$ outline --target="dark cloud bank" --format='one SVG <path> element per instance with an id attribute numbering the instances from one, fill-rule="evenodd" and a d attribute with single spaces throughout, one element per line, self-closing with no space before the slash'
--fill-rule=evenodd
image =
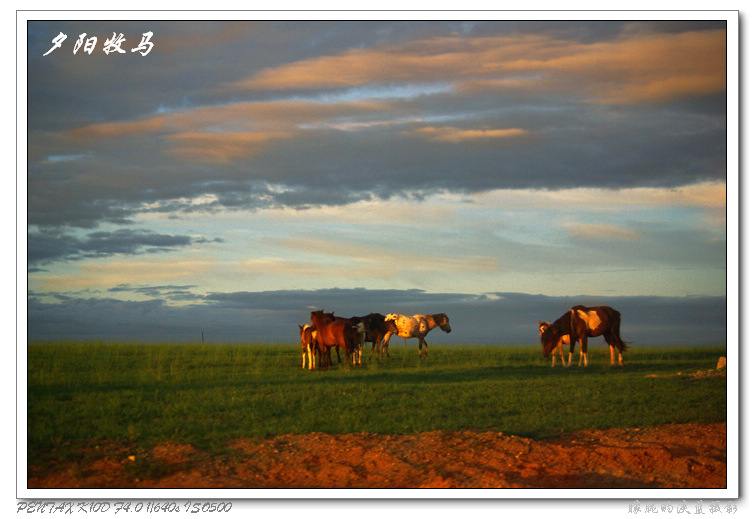
<path id="1" fill-rule="evenodd" d="M 158 111 L 217 107 L 232 102 L 257 102 L 304 99 L 321 102 L 323 95 L 339 95 L 348 100 L 353 93 L 349 88 L 237 93 L 237 97 L 220 96 L 218 86 L 232 84 L 269 68 L 323 56 L 339 56 L 346 51 L 442 36 L 556 34 L 565 39 L 588 42 L 616 38 L 630 22 L 457 22 L 241 23 L 232 30 L 220 23 L 70 22 L 30 23 L 28 66 L 29 167 L 28 224 L 42 228 L 74 227 L 92 230 L 103 223 L 125 224 L 144 210 L 196 211 L 190 200 L 201 195 L 216 195 L 216 202 L 202 207 L 208 211 L 276 206 L 342 205 L 359 200 L 397 196 L 416 197 L 447 190 L 463 193 L 500 189 L 555 189 L 577 187 L 671 187 L 726 178 L 726 94 L 694 96 L 683 101 L 610 106 L 584 104 L 581 95 L 526 92 L 521 94 L 442 92 L 394 100 L 385 114 L 353 114 L 335 122 L 391 122 L 352 132 L 331 128 L 311 129 L 294 138 L 277 141 L 262 153 L 219 164 L 180 160 L 167 151 L 164 135 L 136 135 L 115 139 L 72 139 L 65 131 L 100 122 L 138 122 Z M 70 51 L 76 33 L 121 31 L 133 40 L 149 27 L 162 47 L 149 56 L 74 56 Z M 434 119 L 464 128 L 519 128 L 536 137 L 523 143 L 451 144 L 411 138 L 412 131 Z M 644 29 L 661 33 L 726 27 L 721 22 L 647 22 Z M 67 52 L 42 56 L 59 30 L 68 33 Z M 200 45 L 169 45 L 169 40 L 188 42 L 202 34 L 209 38 Z"/>
<path id="2" fill-rule="evenodd" d="M 133 254 L 156 253 L 170 251 L 197 243 L 204 243 L 210 241 L 223 242 L 217 238 L 211 240 L 201 237 L 194 237 L 183 235 L 169 235 L 156 233 L 145 229 L 119 229 L 115 231 L 104 231 L 92 232 L 83 237 L 79 237 L 52 229 L 37 232 L 29 232 L 27 236 L 27 262 L 30 272 L 38 270 L 40 265 L 60 260 L 79 260 L 90 258 L 108 257 L 118 254 Z"/>
<path id="3" fill-rule="evenodd" d="M 575 304 L 612 306 L 622 312 L 622 335 L 634 345 L 726 345 L 727 301 L 725 297 L 554 297 L 516 293 L 476 295 L 429 293 L 419 290 L 331 289 L 327 290 L 214 293 L 203 295 L 192 294 L 190 286 L 145 287 L 143 293 L 155 298 L 145 301 L 125 301 L 112 298 L 90 298 L 58 296 L 59 302 L 46 304 L 35 293 L 28 296 L 28 341 L 71 340 L 96 340 L 152 342 L 200 342 L 203 333 L 206 342 L 217 343 L 296 343 L 299 324 L 308 323 L 310 310 L 322 308 L 342 316 L 363 315 L 373 311 L 411 314 L 444 312 L 449 315 L 453 331 L 450 335 L 434 331 L 429 338 L 431 344 L 496 344 L 501 345 L 534 344 L 538 343 L 537 320 L 554 320 Z M 134 286 L 113 288 L 114 294 Z M 184 306 L 173 306 L 178 301 L 189 303 Z M 601 344 L 603 339 L 592 339 L 594 344 Z"/>

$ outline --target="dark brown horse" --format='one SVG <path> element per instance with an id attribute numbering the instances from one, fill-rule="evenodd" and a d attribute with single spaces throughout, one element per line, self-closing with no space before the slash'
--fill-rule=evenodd
<path id="1" fill-rule="evenodd" d="M 387 321 L 384 315 L 377 313 L 371 313 L 362 317 L 361 320 L 365 330 L 364 342 L 368 342 L 372 343 L 370 355 L 371 360 L 373 353 L 376 353 L 376 359 L 379 359 L 382 343 L 383 347 L 383 352 L 388 355 L 387 349 L 384 345 L 384 341 L 392 334 L 399 333 L 393 321 Z"/>
<path id="2" fill-rule="evenodd" d="M 589 307 L 579 305 L 573 307 L 558 319 L 544 329 L 541 334 L 541 342 L 543 349 L 543 356 L 547 358 L 565 335 L 569 336 L 571 342 L 569 364 L 571 363 L 571 356 L 576 342 L 579 341 L 581 350 L 579 365 L 581 366 L 584 357 L 584 366 L 588 365 L 587 348 L 587 337 L 597 337 L 602 335 L 610 348 L 610 359 L 611 365 L 615 365 L 615 350 L 618 350 L 618 365 L 623 366 L 622 354 L 628 348 L 620 336 L 621 313 L 608 306 Z"/>
<path id="3" fill-rule="evenodd" d="M 354 326 L 346 319 L 336 317 L 331 313 L 327 314 L 322 310 L 311 312 L 311 319 L 317 333 L 317 340 L 322 352 L 327 348 L 328 354 L 326 357 L 328 364 L 330 364 L 329 348 L 335 347 L 340 363 L 340 357 L 339 350 L 344 350 L 347 359 L 357 348 L 359 343 L 359 338 L 358 333 Z"/>

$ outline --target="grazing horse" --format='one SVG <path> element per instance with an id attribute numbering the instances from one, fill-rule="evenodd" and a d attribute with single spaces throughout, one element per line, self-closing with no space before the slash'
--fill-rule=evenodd
<path id="1" fill-rule="evenodd" d="M 393 321 L 398 331 L 396 335 L 405 338 L 419 338 L 419 356 L 422 357 L 422 346 L 424 343 L 425 349 L 425 357 L 427 357 L 427 343 L 424 338 L 434 327 L 439 327 L 447 333 L 451 333 L 451 329 L 447 315 L 443 313 L 428 315 L 422 315 L 418 314 L 411 317 L 399 314 L 391 313 L 385 317 L 386 322 Z M 393 332 L 389 332 L 386 336 L 384 343 L 384 348 L 387 353 L 388 342 Z"/>
<path id="2" fill-rule="evenodd" d="M 552 367 L 554 367 L 556 362 L 556 348 L 559 351 L 563 366 L 567 368 L 567 363 L 565 362 L 563 350 L 563 343 L 571 344 L 570 336 L 567 334 L 560 337 L 556 345 L 552 351 Z M 542 338 L 543 333 L 551 323 L 539 321 L 539 325 L 540 335 Z M 572 353 L 570 350 L 569 361 L 569 366 L 571 363 Z"/>
<path id="3" fill-rule="evenodd" d="M 309 360 L 309 369 L 312 370 L 316 369 L 315 362 L 315 357 L 316 339 L 317 333 L 312 326 L 307 324 L 308 325 L 299 325 L 302 348 L 302 368 L 306 369 L 307 360 Z"/>
<path id="4" fill-rule="evenodd" d="M 354 352 L 358 346 L 359 340 L 358 332 L 352 324 L 346 319 L 334 317 L 332 313 L 327 314 L 322 310 L 311 312 L 311 316 L 312 322 L 317 333 L 317 341 L 319 344 L 322 352 L 326 347 L 328 350 L 328 364 L 330 364 L 329 348 L 335 347 L 340 363 L 340 358 L 339 349 L 345 352 L 346 358 Z"/>
<path id="5" fill-rule="evenodd" d="M 585 368 L 588 364 L 587 349 L 587 338 L 602 336 L 610 347 L 610 360 L 612 367 L 615 363 L 615 350 L 618 350 L 618 364 L 623 367 L 622 353 L 628 348 L 620 336 L 621 314 L 609 306 L 587 307 L 579 305 L 572 308 L 558 319 L 544 329 L 541 334 L 541 343 L 543 347 L 543 356 L 547 357 L 557 345 L 566 334 L 571 338 L 570 356 L 576 342 L 580 342 L 580 359 L 579 363 L 581 367 L 583 356 Z"/>

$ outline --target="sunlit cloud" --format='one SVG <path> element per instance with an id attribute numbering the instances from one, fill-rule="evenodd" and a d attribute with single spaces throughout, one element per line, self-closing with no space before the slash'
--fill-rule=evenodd
<path id="1" fill-rule="evenodd" d="M 375 83 L 445 81 L 452 74 L 459 89 L 487 87 L 552 89 L 557 85 L 588 93 L 597 101 L 618 103 L 662 100 L 686 96 L 706 95 L 726 91 L 725 61 L 719 59 L 725 54 L 726 38 L 725 31 L 703 31 L 677 34 L 627 34 L 610 42 L 587 43 L 556 39 L 541 34 L 518 37 L 434 38 L 377 49 L 361 49 L 278 66 L 264 70 L 246 79 L 228 85 L 229 89 L 244 90 L 318 89 L 347 88 Z"/>
<path id="2" fill-rule="evenodd" d="M 251 157 L 264 150 L 266 146 L 276 140 L 288 138 L 293 134 L 286 132 L 245 132 L 227 133 L 205 132 L 192 132 L 172 135 L 168 137 L 172 146 L 168 152 L 184 160 L 194 160 L 205 162 L 226 163 L 241 157 Z"/>
<path id="3" fill-rule="evenodd" d="M 529 133 L 522 129 L 515 128 L 505 129 L 465 129 L 446 126 L 444 127 L 437 127 L 426 126 L 405 133 L 411 134 L 434 141 L 457 143 L 467 141 L 481 141 L 507 139 L 525 136 Z"/>
<path id="4" fill-rule="evenodd" d="M 433 228 L 453 222 L 456 218 L 455 211 L 460 196 L 443 193 L 430 195 L 423 200 L 415 200 L 402 197 L 394 197 L 384 200 L 375 198 L 342 205 L 325 205 L 300 209 L 296 209 L 277 207 L 264 210 L 264 216 L 274 222 L 291 223 L 327 221 L 371 227 L 381 227 L 385 228 L 407 226 L 418 228 Z"/>
<path id="5" fill-rule="evenodd" d="M 638 234 L 635 230 L 624 228 L 616 225 L 577 223 L 567 223 L 565 226 L 572 237 L 588 239 L 594 239 L 628 241 L 634 241 L 638 239 Z"/>
<path id="6" fill-rule="evenodd" d="M 396 124 L 392 111 L 395 107 L 389 103 L 360 101 L 348 102 L 286 101 L 282 102 L 243 102 L 183 109 L 166 112 L 142 119 L 93 124 L 68 130 L 66 134 L 75 141 L 159 136 L 168 143 L 164 153 L 183 160 L 213 163 L 228 163 L 236 159 L 253 157 L 277 141 L 295 138 L 307 131 L 322 129 L 353 130 L 365 129 L 378 125 Z M 367 121 L 358 119 L 386 113 L 387 121 Z"/>
<path id="7" fill-rule="evenodd" d="M 613 189 L 601 188 L 580 188 L 549 190 L 541 189 L 509 190 L 492 190 L 465 197 L 476 205 L 495 207 L 503 202 L 521 207 L 531 206 L 546 207 L 558 207 L 568 204 L 584 208 L 596 208 L 601 211 L 608 210 L 613 207 L 620 211 L 622 206 L 658 206 L 695 207 L 711 209 L 726 209 L 726 182 L 702 182 L 694 184 L 670 188 L 649 188 L 645 187 Z"/>
<path id="8" fill-rule="evenodd" d="M 165 116 L 156 116 L 144 119 L 129 121 L 123 121 L 93 124 L 69 130 L 69 135 L 75 139 L 116 139 L 154 133 L 159 131 L 166 127 L 168 121 Z"/>
<path id="9" fill-rule="evenodd" d="M 115 286 L 122 285 L 157 283 L 169 282 L 183 279 L 194 280 L 205 273 L 216 265 L 216 261 L 199 259 L 166 259 L 150 261 L 114 261 L 84 262 L 76 266 L 75 271 L 69 274 L 40 274 L 30 277 L 30 282 L 39 286 L 41 290 L 54 292 L 70 290 L 99 289 L 108 289 Z"/>
<path id="10" fill-rule="evenodd" d="M 498 269 L 498 261 L 492 258 L 465 253 L 461 256 L 445 255 L 439 255 L 429 251 L 420 254 L 408 251 L 403 247 L 391 249 L 387 247 L 374 248 L 362 244 L 319 238 L 298 237 L 285 240 L 285 245 L 290 249 L 305 252 L 309 254 L 335 257 L 363 263 L 381 263 L 415 271 L 466 272 L 492 271 Z"/>

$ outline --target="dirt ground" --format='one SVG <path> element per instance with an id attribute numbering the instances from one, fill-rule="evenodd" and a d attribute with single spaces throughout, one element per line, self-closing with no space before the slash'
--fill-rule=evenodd
<path id="1" fill-rule="evenodd" d="M 676 424 L 638 429 L 589 430 L 566 435 L 553 440 L 539 441 L 493 432 L 432 432 L 408 435 L 351 434 L 337 435 L 317 433 L 237 440 L 228 445 L 228 451 L 222 455 L 210 455 L 189 445 L 163 444 L 148 452 L 130 452 L 126 447 L 108 446 L 106 456 L 98 457 L 96 451 L 86 452 L 88 462 L 71 463 L 51 468 L 29 467 L 28 488 L 426 488 L 726 488 L 726 423 L 709 424 Z"/>

